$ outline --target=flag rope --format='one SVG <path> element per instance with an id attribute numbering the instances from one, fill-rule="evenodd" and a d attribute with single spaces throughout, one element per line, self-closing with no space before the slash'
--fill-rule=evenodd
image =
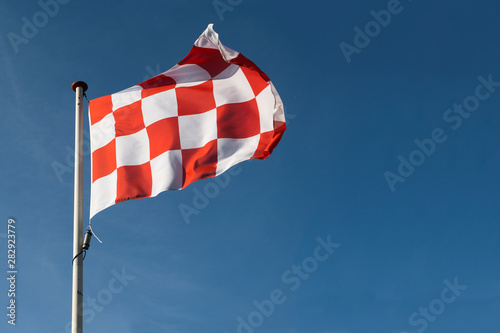
<path id="1" fill-rule="evenodd" d="M 93 230 L 91 226 L 91 224 L 89 220 L 88 230 L 89 228 L 92 234 L 101 244 L 103 243 L 97 236 Z"/>

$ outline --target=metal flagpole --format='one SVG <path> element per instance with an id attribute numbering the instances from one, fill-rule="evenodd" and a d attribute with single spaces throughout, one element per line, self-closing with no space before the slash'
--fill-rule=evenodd
<path id="1" fill-rule="evenodd" d="M 75 162 L 74 185 L 74 222 L 73 245 L 73 269 L 72 292 L 72 333 L 82 333 L 82 311 L 83 289 L 83 262 L 82 258 L 83 226 L 83 156 L 82 152 L 83 140 L 83 94 L 88 89 L 88 85 L 82 81 L 77 81 L 72 84 L 72 88 L 76 95 L 75 120 Z"/>

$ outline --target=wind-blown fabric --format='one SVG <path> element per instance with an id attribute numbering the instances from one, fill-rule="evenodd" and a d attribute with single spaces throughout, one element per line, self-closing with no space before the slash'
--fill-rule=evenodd
<path id="1" fill-rule="evenodd" d="M 256 65 L 239 53 L 222 45 L 211 23 L 196 42 L 188 55 L 171 69 L 144 82 L 114 94 L 90 100 L 89 107 L 92 161 L 92 175 L 90 217 L 113 204 L 132 199 L 152 197 L 166 190 L 179 190 L 198 180 L 219 175 L 238 163 L 250 159 L 266 159 L 279 142 L 286 128 L 283 105 L 279 95 L 268 77 Z"/>

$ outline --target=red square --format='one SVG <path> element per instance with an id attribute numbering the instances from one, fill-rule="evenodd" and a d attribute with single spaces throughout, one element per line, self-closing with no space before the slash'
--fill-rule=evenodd
<path id="1" fill-rule="evenodd" d="M 90 101 L 89 102 L 90 126 L 98 122 L 113 111 L 112 106 L 112 102 L 111 95 L 107 95 Z"/>
<path id="2" fill-rule="evenodd" d="M 209 73 L 212 79 L 213 78 L 218 75 L 231 65 L 224 60 L 221 54 L 220 50 L 216 49 L 204 48 L 193 46 L 190 52 L 184 59 L 179 62 L 179 65 L 190 64 L 197 64 Z"/>
<path id="3" fill-rule="evenodd" d="M 248 138 L 260 133 L 260 120 L 258 106 L 256 100 L 254 99 L 249 101 L 241 103 L 235 103 L 223 105 L 217 108 L 217 132 L 218 138 L 232 138 L 236 139 L 243 138 Z"/>
<path id="4" fill-rule="evenodd" d="M 260 137 L 259 144 L 254 154 L 251 158 L 254 159 L 258 159 L 265 160 L 273 151 L 281 139 L 286 128 L 286 124 L 283 122 L 277 122 L 279 126 L 277 127 L 275 123 L 275 130 L 266 132 L 261 134 Z"/>
<path id="5" fill-rule="evenodd" d="M 139 84 L 143 89 L 141 92 L 141 98 L 145 98 L 152 95 L 175 88 L 176 82 L 171 77 L 161 74 Z"/>
<path id="6" fill-rule="evenodd" d="M 257 73 L 261 76 L 264 81 L 269 82 L 270 80 L 268 76 L 258 67 L 250 60 L 244 56 L 241 53 L 237 55 L 237 57 L 230 60 L 230 63 L 238 65 L 249 69 Z"/>
<path id="7" fill-rule="evenodd" d="M 178 106 L 178 116 L 186 115 L 190 115 L 203 113 L 216 108 L 215 100 L 213 94 L 213 85 L 212 81 L 207 81 L 203 83 L 195 86 L 187 87 L 180 87 L 176 88 L 176 94 Z"/>
<path id="8" fill-rule="evenodd" d="M 112 173 L 117 168 L 116 155 L 116 144 L 114 138 L 110 143 L 92 152 L 92 182 L 94 182 L 98 179 L 102 177 L 106 176 Z"/>
<path id="9" fill-rule="evenodd" d="M 182 187 L 183 188 L 196 181 L 202 179 L 216 176 L 216 170 L 218 158 L 217 157 L 217 140 L 213 140 L 208 143 L 202 148 L 188 149 L 182 151 L 182 157 L 184 173 L 184 179 Z"/>
<path id="10" fill-rule="evenodd" d="M 115 128 L 116 136 L 124 136 L 136 133 L 145 128 L 141 107 L 143 102 L 140 100 L 131 104 L 120 108 L 114 111 L 113 113 L 115 120 Z"/>
<path id="11" fill-rule="evenodd" d="M 175 117 L 168 118 L 162 119 L 152 124 L 146 128 L 148 135 L 150 146 L 150 159 L 153 159 L 158 156 L 169 150 L 176 150 L 180 149 L 180 140 L 178 119 L 179 118 Z"/>
<path id="12" fill-rule="evenodd" d="M 244 67 L 240 67 L 250 85 L 252 89 L 255 96 L 256 96 L 266 88 L 269 86 L 269 83 L 265 81 L 261 75 L 257 72 Z"/>
<path id="13" fill-rule="evenodd" d="M 133 199 L 150 197 L 152 189 L 152 176 L 150 162 L 148 162 L 142 165 L 130 166 L 123 166 L 117 169 L 117 192 L 116 203 Z"/>

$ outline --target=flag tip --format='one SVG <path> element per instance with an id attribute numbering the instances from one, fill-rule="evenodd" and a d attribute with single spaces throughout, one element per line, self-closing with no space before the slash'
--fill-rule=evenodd
<path id="1" fill-rule="evenodd" d="M 77 81 L 73 83 L 71 87 L 72 87 L 72 90 L 76 92 L 77 87 L 81 87 L 83 88 L 83 92 L 84 92 L 88 89 L 88 85 L 83 81 Z"/>

